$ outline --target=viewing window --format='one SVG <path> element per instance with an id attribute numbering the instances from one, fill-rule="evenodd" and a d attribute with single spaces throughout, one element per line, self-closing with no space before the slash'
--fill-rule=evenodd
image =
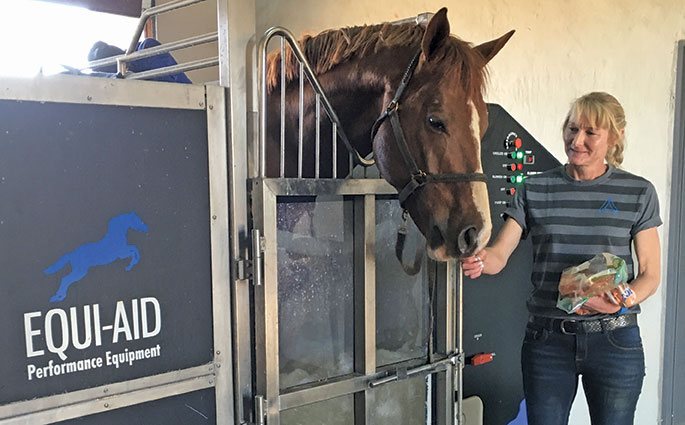
<path id="1" fill-rule="evenodd" d="M 35 0 L 3 0 L 0 5 L 0 76 L 25 77 L 32 77 L 41 73 L 45 75 L 67 72 L 68 68 L 82 68 L 87 64 L 89 51 L 97 40 L 126 50 L 134 34 L 138 22 L 138 18 L 93 11 L 80 7 Z"/>

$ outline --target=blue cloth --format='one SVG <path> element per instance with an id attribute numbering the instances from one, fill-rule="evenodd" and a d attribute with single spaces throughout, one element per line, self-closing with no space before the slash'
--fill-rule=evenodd
<path id="1" fill-rule="evenodd" d="M 163 53 L 147 58 L 145 58 L 130 62 L 129 69 L 134 72 L 141 72 L 164 67 L 169 66 L 177 65 L 177 63 L 170 53 Z M 152 78 L 149 80 L 190 84 L 191 80 L 183 73 L 182 73 Z M 159 46 L 161 43 L 153 38 L 147 38 L 140 42 L 139 42 L 136 50 L 139 51 L 148 48 Z"/>
<path id="2" fill-rule="evenodd" d="M 154 56 L 133 61 L 129 63 L 129 69 L 133 72 L 142 72 L 169 66 L 177 65 L 177 63 L 170 53 L 164 53 Z M 110 45 L 99 40 L 92 46 L 88 55 L 88 60 L 91 61 L 124 54 L 124 50 L 115 46 Z M 116 65 L 112 65 L 102 67 L 94 68 L 92 73 L 83 75 L 95 76 L 113 78 L 122 78 L 117 73 L 117 69 Z M 193 82 L 183 73 L 151 78 L 148 80 L 189 84 Z M 137 44 L 137 51 L 161 45 L 161 43 L 155 39 L 151 38 L 147 38 Z"/>
<path id="3" fill-rule="evenodd" d="M 589 409 L 592 425 L 633 425 L 635 409 L 641 390 L 645 373 L 644 354 L 638 326 L 619 328 L 611 331 L 570 335 L 541 328 L 533 323 L 528 323 L 524 340 L 521 357 L 528 425 L 567 425 L 571 407 L 577 391 L 579 374 L 583 376 L 582 382 Z"/>

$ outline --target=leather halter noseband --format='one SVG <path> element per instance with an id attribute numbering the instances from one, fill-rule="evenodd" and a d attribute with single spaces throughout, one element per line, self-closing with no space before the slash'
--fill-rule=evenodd
<path id="1" fill-rule="evenodd" d="M 400 100 L 405 89 L 409 82 L 418 63 L 422 51 L 420 48 L 412 59 L 404 74 L 399 86 L 394 97 L 385 110 L 373 124 L 371 136 L 372 144 L 378 130 L 385 119 L 389 116 L 396 142 L 405 164 L 410 173 L 410 181 L 399 191 L 399 198 L 400 204 L 403 208 L 406 201 L 421 187 L 429 183 L 452 182 L 468 182 L 479 181 L 486 182 L 488 177 L 483 173 L 446 173 L 440 174 L 428 173 L 422 170 L 417 166 L 416 162 L 409 149 L 400 123 L 399 114 Z"/>

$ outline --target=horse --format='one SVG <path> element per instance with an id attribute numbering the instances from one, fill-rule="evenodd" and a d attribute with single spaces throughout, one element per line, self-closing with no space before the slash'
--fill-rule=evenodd
<path id="1" fill-rule="evenodd" d="M 470 256 L 485 246 L 491 235 L 489 203 L 480 157 L 480 143 L 488 124 L 486 105 L 483 98 L 486 78 L 486 66 L 513 35 L 513 31 L 491 41 L 475 46 L 451 35 L 446 8 L 442 8 L 425 24 L 384 24 L 329 30 L 315 36 L 305 36 L 299 44 L 346 131 L 350 146 L 363 158 L 373 153 L 380 175 L 398 190 L 401 205 L 409 214 L 425 237 L 429 256 L 440 261 Z M 281 60 L 283 60 L 285 88 L 285 135 L 298 135 L 299 89 L 298 79 L 299 63 L 291 50 L 286 49 L 282 59 L 280 51 L 272 52 L 267 59 L 267 116 L 278 117 L 280 112 Z M 325 158 L 334 158 L 331 146 L 322 145 L 317 168 L 313 153 L 316 105 L 314 91 L 308 87 L 304 89 L 303 147 L 302 177 L 312 177 L 319 168 L 321 177 L 331 177 L 332 164 L 327 164 Z M 280 119 L 267 120 L 266 133 L 266 177 L 280 176 Z M 299 147 L 293 143 L 285 143 L 285 177 L 294 176 Z M 335 167 L 342 176 L 350 172 L 347 152 L 339 143 Z M 321 122 L 321 135 L 331 130 L 331 123 Z"/>
<path id="2" fill-rule="evenodd" d="M 144 232 L 148 232 L 148 226 L 133 212 L 117 216 L 109 220 L 107 233 L 99 241 L 82 245 L 71 252 L 62 256 L 58 261 L 44 270 L 47 275 L 55 273 L 65 267 L 67 263 L 71 263 L 71 272 L 62 278 L 58 289 L 55 295 L 51 297 L 50 302 L 63 301 L 66 297 L 69 286 L 85 277 L 90 267 L 109 264 L 118 259 L 131 258 L 130 262 L 125 270 L 130 271 L 134 265 L 140 261 L 140 254 L 138 248 L 127 243 L 127 233 L 129 229 Z"/>

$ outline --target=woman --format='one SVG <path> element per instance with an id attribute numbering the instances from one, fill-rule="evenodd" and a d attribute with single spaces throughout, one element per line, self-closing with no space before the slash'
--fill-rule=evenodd
<path id="1" fill-rule="evenodd" d="M 493 245 L 462 261 L 464 274 L 472 278 L 501 271 L 521 238 L 531 235 L 533 247 L 533 269 L 531 277 L 534 289 L 527 302 L 530 315 L 522 348 L 522 373 L 529 425 L 566 425 L 581 375 L 593 425 L 614 425 L 633 424 L 634 412 L 644 378 L 644 355 L 636 317 L 640 310 L 639 303 L 655 293 L 660 279 L 660 244 L 657 228 L 661 223 L 657 196 L 652 183 L 618 168 L 623 160 L 625 120 L 623 108 L 615 98 L 607 93 L 592 92 L 573 101 L 563 125 L 563 137 L 568 163 L 545 173 L 528 177 L 516 195 L 512 207 L 505 212 L 506 221 Z M 637 297 L 637 304 L 629 309 L 621 308 L 604 295 L 591 298 L 583 306 L 593 314 L 584 315 L 570 314 L 556 307 L 559 280 L 563 269 L 579 264 L 602 252 L 608 252 L 623 258 L 627 264 L 630 286 Z M 632 243 L 635 248 L 638 264 L 637 272 L 633 274 Z"/>

